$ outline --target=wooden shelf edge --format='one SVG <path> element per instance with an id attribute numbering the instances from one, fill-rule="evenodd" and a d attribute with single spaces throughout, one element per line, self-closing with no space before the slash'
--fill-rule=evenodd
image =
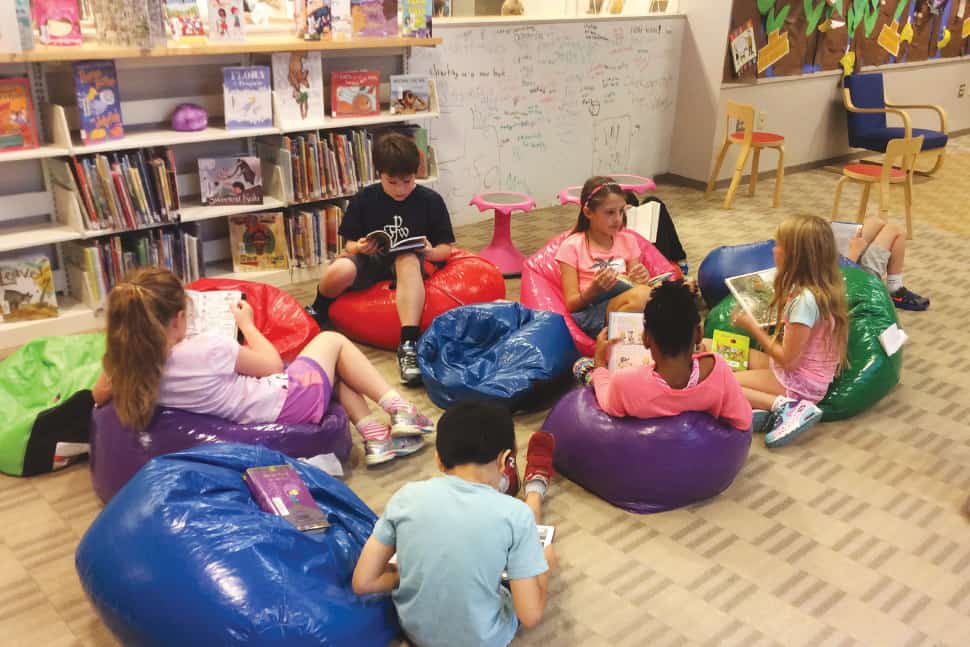
<path id="1" fill-rule="evenodd" d="M 12 349 L 39 337 L 68 335 L 104 329 L 104 318 L 98 315 L 87 306 L 67 296 L 58 296 L 59 316 L 51 318 L 8 323 L 0 322 L 0 349 Z"/>

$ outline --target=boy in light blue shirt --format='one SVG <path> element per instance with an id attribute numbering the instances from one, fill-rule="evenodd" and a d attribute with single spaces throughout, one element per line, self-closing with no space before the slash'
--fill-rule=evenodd
<path id="1" fill-rule="evenodd" d="M 503 647 L 511 642 L 520 623 L 530 628 L 538 623 L 546 606 L 549 564 L 556 561 L 550 546 L 543 551 L 536 526 L 543 493 L 529 492 L 529 505 L 498 491 L 501 481 L 509 478 L 507 465 L 514 465 L 515 438 L 512 416 L 503 408 L 479 402 L 465 402 L 452 407 L 439 419 L 435 452 L 443 476 L 404 485 L 388 502 L 360 556 L 353 578 L 353 589 L 358 594 L 391 591 L 401 624 L 411 642 L 421 647 L 458 647 L 464 645 Z M 502 585 L 503 570 L 509 577 L 509 590 Z M 397 568 L 388 562 L 397 551 Z M 543 439 L 551 444 L 551 436 L 542 433 Z"/>

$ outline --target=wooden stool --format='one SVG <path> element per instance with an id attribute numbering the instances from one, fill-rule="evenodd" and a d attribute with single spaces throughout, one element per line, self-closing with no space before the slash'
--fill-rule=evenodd
<path id="1" fill-rule="evenodd" d="M 511 239 L 510 223 L 512 211 L 530 212 L 535 206 L 535 200 L 526 194 L 513 192 L 486 192 L 475 195 L 470 203 L 482 211 L 494 209 L 494 227 L 492 241 L 478 254 L 495 265 L 502 271 L 503 276 L 517 276 L 521 274 L 524 256 L 515 246 Z"/>
<path id="2" fill-rule="evenodd" d="M 625 191 L 632 191 L 639 195 L 651 191 L 655 191 L 657 187 L 655 183 L 652 179 L 641 176 L 626 174 L 607 175 L 611 178 Z M 563 188 L 558 195 L 558 199 L 562 205 L 569 204 L 579 204 L 582 187 L 580 184 Z"/>
<path id="3" fill-rule="evenodd" d="M 749 153 L 753 152 L 749 194 L 753 196 L 756 190 L 761 150 L 765 148 L 777 149 L 779 155 L 773 203 L 773 207 L 780 206 L 780 195 L 784 174 L 784 137 L 778 134 L 754 131 L 754 106 L 728 101 L 726 109 L 726 126 L 725 139 L 718 154 L 713 171 L 705 191 L 705 196 L 712 191 L 728 149 L 733 143 L 742 145 L 738 158 L 734 174 L 724 202 L 724 209 L 730 209 L 736 191 L 740 183 Z M 731 132 L 731 119 L 741 123 L 743 131 Z"/>

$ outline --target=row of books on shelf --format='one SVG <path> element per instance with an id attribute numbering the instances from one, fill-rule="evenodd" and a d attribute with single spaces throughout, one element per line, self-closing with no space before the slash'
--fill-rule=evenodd
<path id="1" fill-rule="evenodd" d="M 338 255 L 344 244 L 337 234 L 346 204 L 343 200 L 304 208 L 291 208 L 283 212 L 264 212 L 232 216 L 228 218 L 229 240 L 234 272 L 263 271 L 319 267 Z"/>

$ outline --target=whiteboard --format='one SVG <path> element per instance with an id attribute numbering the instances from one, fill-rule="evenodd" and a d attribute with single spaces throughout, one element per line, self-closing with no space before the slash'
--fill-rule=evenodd
<path id="1" fill-rule="evenodd" d="M 443 36 L 443 44 L 435 48 L 414 48 L 408 65 L 411 73 L 429 75 L 436 80 L 441 116 L 429 123 L 429 141 L 436 151 L 439 181 L 434 187 L 442 194 L 457 225 L 483 218 L 468 202 L 481 191 L 522 191 L 535 199 L 539 207 L 557 204 L 556 196 L 563 187 L 582 183 L 593 174 L 624 173 L 652 176 L 668 171 L 684 26 L 683 19 L 639 17 L 505 24 L 435 24 L 435 36 Z"/>

